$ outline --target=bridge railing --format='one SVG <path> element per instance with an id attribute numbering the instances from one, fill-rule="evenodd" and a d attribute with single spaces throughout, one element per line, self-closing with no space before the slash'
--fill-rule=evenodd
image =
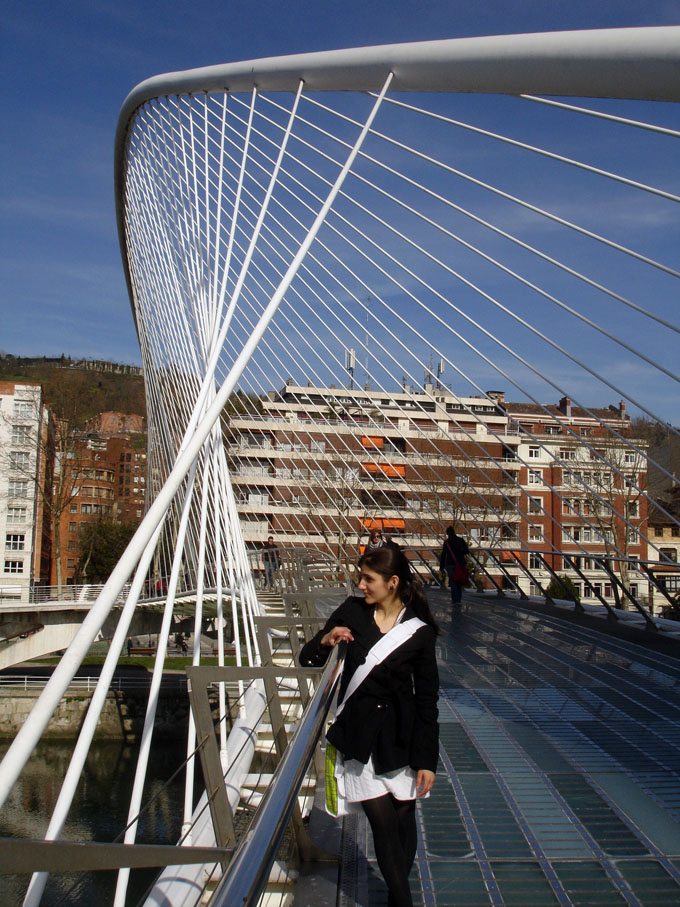
<path id="1" fill-rule="evenodd" d="M 17 690 L 34 691 L 43 689 L 49 680 L 49 675 L 15 674 L 0 674 L 0 688 L 12 692 Z M 148 690 L 150 685 L 150 677 L 115 676 L 109 684 L 109 691 L 123 692 L 127 691 Z M 85 676 L 83 677 L 74 677 L 68 687 L 68 692 L 94 692 L 97 686 L 98 676 Z M 171 690 L 175 692 L 187 692 L 187 680 L 185 675 L 167 675 L 162 678 L 160 689 L 165 690 Z"/>
<path id="2" fill-rule="evenodd" d="M 680 597 L 668 577 L 680 577 L 680 566 L 653 560 L 646 560 L 596 552 L 584 555 L 562 550 L 527 547 L 517 540 L 507 540 L 500 545 L 471 547 L 468 562 L 470 584 L 480 592 L 493 592 L 500 597 L 515 595 L 522 599 L 540 597 L 549 602 L 554 598 L 573 601 L 575 610 L 583 612 L 585 605 L 604 608 L 609 618 L 615 620 L 624 612 L 638 612 L 649 629 L 659 629 L 658 616 L 673 619 L 680 614 Z M 439 585 L 446 581 L 439 568 L 440 547 L 403 546 L 421 580 L 428 584 Z M 574 599 L 564 591 L 570 588 L 574 593 Z M 555 593 L 561 588 L 564 594 Z"/>

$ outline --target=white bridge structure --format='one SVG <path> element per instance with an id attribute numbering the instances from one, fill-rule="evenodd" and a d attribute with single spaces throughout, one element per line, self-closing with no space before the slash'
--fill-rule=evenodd
<path id="1" fill-rule="evenodd" d="M 546 401 L 567 397 L 602 426 L 597 439 L 560 427 L 595 463 L 606 460 L 603 448 L 626 446 L 667 484 L 677 480 L 670 465 L 617 431 L 593 407 L 623 401 L 631 412 L 678 440 L 680 224 L 680 27 L 486 37 L 344 50 L 221 65 L 155 77 L 136 87 L 123 104 L 116 140 L 116 198 L 121 250 L 144 364 L 149 424 L 148 510 L 131 543 L 86 616 L 1 764 L 0 803 L 5 803 L 81 663 L 115 610 L 118 616 L 99 680 L 44 840 L 60 840 L 105 697 L 152 575 L 166 575 L 156 656 L 124 843 L 134 845 L 154 730 L 155 711 L 175 615 L 186 615 L 186 590 L 191 590 L 195 668 L 201 667 L 201 624 L 207 613 L 215 617 L 217 661 L 224 666 L 232 648 L 242 694 L 231 734 L 224 674 L 219 674 L 219 752 L 233 810 L 249 768 L 241 746 L 262 717 L 267 698 L 263 679 L 246 687 L 246 674 L 270 661 L 257 621 L 274 633 L 270 605 L 283 603 L 255 586 L 246 518 L 239 514 L 234 458 L 224 437 L 229 420 L 283 385 L 355 388 L 357 401 L 343 419 L 363 435 L 381 434 L 385 425 L 361 391 L 367 387 L 389 397 L 424 383 L 433 413 L 441 402 L 444 374 L 454 399 L 496 405 L 486 389 L 499 386 L 552 420 Z M 408 454 L 415 438 L 453 440 L 455 450 L 422 479 L 436 489 L 475 463 L 477 500 L 463 506 L 496 522 L 528 519 L 525 493 L 505 494 L 508 462 L 489 458 L 475 418 L 462 402 L 455 431 L 393 423 L 389 433 Z M 230 835 L 193 795 L 198 735 L 193 719 L 189 725 L 182 848 L 223 846 Z M 322 508 L 328 523 L 328 546 L 314 546 L 333 572 L 340 534 L 356 531 L 356 519 L 342 506 L 328 507 L 317 479 L 295 479 L 298 508 Z M 147 904 L 200 904 L 207 874 L 196 863 L 164 871 Z M 358 468 L 373 456 L 377 471 L 361 487 L 379 512 L 386 487 L 379 454 L 346 448 L 346 465 Z M 524 427 L 516 468 L 532 468 L 527 443 L 551 463 L 556 451 Z M 658 561 L 658 541 L 629 511 L 618 515 L 628 536 L 645 539 L 649 559 Z M 649 495 L 641 474 L 607 462 L 613 483 L 633 488 L 640 502 Z M 39 905 L 48 876 L 38 857 L 25 905 Z M 343 445 L 336 412 L 316 416 L 332 449 Z M 123 907 L 130 870 L 121 857 L 115 904 Z M 356 499 L 358 482 L 349 474 L 342 480 L 347 502 Z M 291 419 L 286 431 L 293 446 L 306 425 Z M 460 501 L 441 514 L 442 527 L 460 516 Z M 410 496 L 401 516 L 429 505 Z M 597 531 L 596 507 L 580 521 Z M 586 473 L 576 471 L 574 486 L 589 482 Z M 623 543 L 609 555 L 627 559 Z M 335 585 L 348 581 L 338 565 Z M 588 556 L 576 540 L 570 551 Z"/>

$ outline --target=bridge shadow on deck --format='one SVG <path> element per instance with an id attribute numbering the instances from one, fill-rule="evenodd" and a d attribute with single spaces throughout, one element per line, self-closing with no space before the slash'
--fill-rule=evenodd
<path id="1" fill-rule="evenodd" d="M 667 905 L 680 903 L 680 657 L 635 643 L 513 603 L 466 595 L 460 618 L 451 620 L 447 592 L 431 592 L 430 600 L 443 631 L 438 645 L 441 684 L 440 709 L 441 741 L 437 783 L 430 799 L 418 802 L 419 850 L 411 880 L 415 905 L 469 905 Z M 295 907 L 313 903 L 386 907 L 386 892 L 377 868 L 364 816 L 345 819 L 341 841 L 342 857 L 339 874 L 302 875 Z"/>

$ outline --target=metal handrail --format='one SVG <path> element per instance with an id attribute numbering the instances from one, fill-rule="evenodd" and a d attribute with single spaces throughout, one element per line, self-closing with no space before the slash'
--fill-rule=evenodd
<path id="1" fill-rule="evenodd" d="M 292 814 L 298 792 L 322 730 L 340 678 L 344 661 L 346 645 L 341 643 L 333 651 L 314 694 L 276 770 L 248 832 L 239 845 L 223 877 L 209 902 L 210 907 L 230 907 L 234 905 L 255 904 L 264 889 L 280 843 Z"/>
<path id="2" fill-rule="evenodd" d="M 19 674 L 1 674 L 0 679 L 0 688 L 23 689 L 24 691 L 41 689 L 45 687 L 50 678 L 49 674 L 41 675 Z M 124 677 L 113 677 L 108 690 L 121 692 L 136 690 L 148 690 L 151 682 L 151 674 L 144 678 Z M 68 688 L 69 691 L 79 691 L 94 692 L 99 680 L 99 675 L 89 675 L 82 677 L 74 677 L 71 681 Z M 187 683 L 186 676 L 179 675 L 165 676 L 161 679 L 161 690 L 182 691 L 187 691 Z"/>

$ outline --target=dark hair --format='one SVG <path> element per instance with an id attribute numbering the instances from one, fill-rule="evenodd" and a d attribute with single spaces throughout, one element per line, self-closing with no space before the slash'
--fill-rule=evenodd
<path id="1" fill-rule="evenodd" d="M 446 534 L 449 538 L 456 537 L 456 534 L 454 526 L 450 526 L 446 528 Z"/>
<path id="2" fill-rule="evenodd" d="M 364 553 L 359 562 L 359 568 L 364 566 L 374 571 L 387 580 L 396 575 L 398 579 L 397 593 L 405 605 L 411 608 L 418 617 L 430 626 L 438 635 L 439 629 L 430 610 L 428 602 L 422 588 L 422 582 L 413 570 L 410 562 L 398 545 L 388 545 L 381 548 Z"/>

